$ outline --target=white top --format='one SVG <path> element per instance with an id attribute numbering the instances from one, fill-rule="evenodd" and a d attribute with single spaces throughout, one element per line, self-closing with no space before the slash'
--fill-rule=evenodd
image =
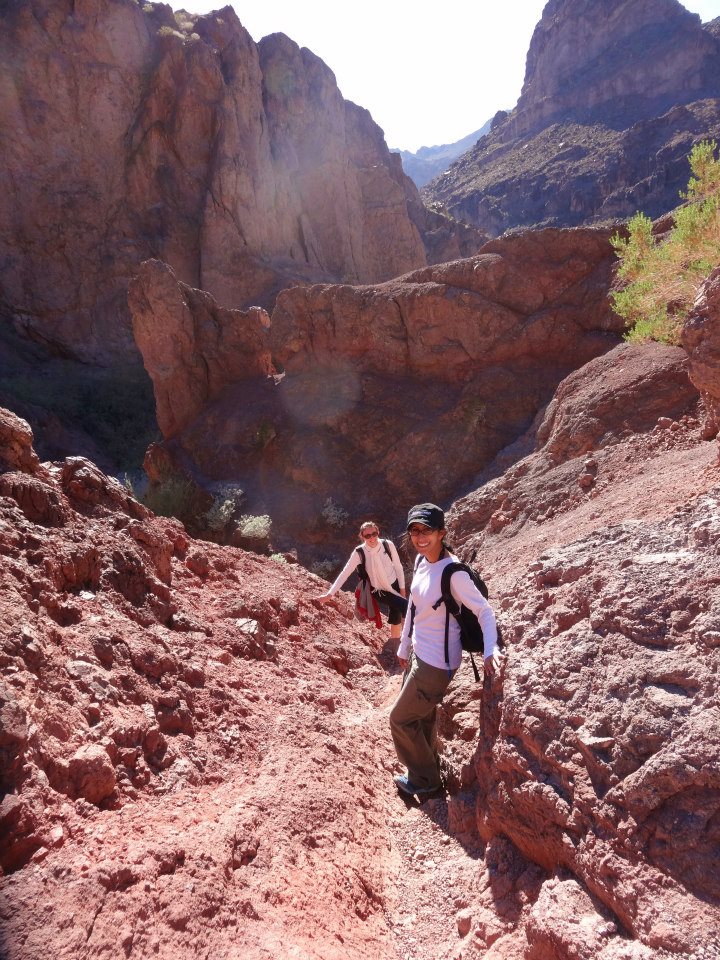
<path id="1" fill-rule="evenodd" d="M 375 589 L 396 593 L 392 586 L 393 581 L 397 581 L 401 590 L 405 585 L 404 572 L 394 542 L 386 540 L 390 553 L 389 557 L 379 539 L 377 545 L 373 548 L 366 543 L 360 547 L 365 555 L 365 564 L 371 586 Z M 327 592 L 330 596 L 336 594 L 361 562 L 355 548 L 345 566 Z"/>
<path id="2" fill-rule="evenodd" d="M 446 606 L 441 603 L 436 611 L 432 606 L 441 597 L 441 577 L 443 568 L 449 563 L 458 561 L 456 556 L 450 555 L 432 564 L 423 557 L 418 564 L 411 585 L 410 600 L 415 606 L 413 636 L 409 637 L 410 623 L 410 604 L 405 619 L 397 656 L 407 660 L 412 647 L 418 658 L 429 665 L 442 669 L 448 668 L 445 658 L 445 634 Z M 485 658 L 491 657 L 497 648 L 497 627 L 493 610 L 465 571 L 458 571 L 451 575 L 450 586 L 451 592 L 456 601 L 474 612 L 478 618 L 483 633 Z M 455 618 L 450 614 L 448 638 L 449 666 L 453 671 L 459 667 L 462 657 L 459 626 Z"/>

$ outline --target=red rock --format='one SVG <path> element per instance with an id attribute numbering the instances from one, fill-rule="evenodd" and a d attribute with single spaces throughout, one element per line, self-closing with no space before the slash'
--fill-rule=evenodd
<path id="1" fill-rule="evenodd" d="M 319 285 L 282 291 L 267 330 L 256 317 L 221 310 L 207 295 L 178 283 L 166 266 L 148 262 L 132 287 L 131 300 L 139 344 L 156 392 L 158 419 L 170 443 L 153 452 L 153 476 L 184 470 L 189 459 L 204 477 L 240 483 L 248 498 L 248 514 L 268 514 L 273 521 L 272 540 L 275 550 L 318 543 L 324 551 L 346 530 L 325 520 L 324 506 L 329 495 L 351 524 L 367 511 L 394 525 L 406 502 L 427 498 L 430 486 L 435 500 L 447 499 L 468 485 L 503 446 L 525 431 L 565 373 L 616 344 L 622 324 L 609 310 L 607 292 L 612 260 L 607 231 L 544 231 L 491 242 L 476 257 L 422 269 L 377 287 Z M 375 478 L 358 505 L 356 478 L 366 473 L 370 459 Z M 285 377 L 277 384 L 268 373 L 281 370 Z M 246 538 L 231 541 L 249 547 Z"/>
<path id="2" fill-rule="evenodd" d="M 681 341 L 690 358 L 690 377 L 701 394 L 705 407 L 703 432 L 706 439 L 711 439 L 717 436 L 720 429 L 720 270 L 715 269 L 708 277 L 700 289 L 693 308 L 682 329 Z"/>
<path id="3" fill-rule="evenodd" d="M 68 767 L 69 776 L 77 795 L 91 803 L 98 804 L 112 795 L 116 785 L 116 777 L 115 770 L 106 751 L 100 745 L 87 745 L 76 751 L 70 759 Z"/>
<path id="4" fill-rule="evenodd" d="M 8 410 L 1 410 L 0 415 L 0 465 L 3 469 L 18 470 L 24 471 L 29 473 L 36 472 L 39 466 L 39 460 L 32 447 L 33 436 L 29 424 Z"/>
<path id="5" fill-rule="evenodd" d="M 0 276 L 6 305 L 18 331 L 58 352 L 108 364 L 136 358 L 125 297 L 129 281 L 142 261 L 156 257 L 168 262 L 183 282 L 208 290 L 227 307 L 271 306 L 278 291 L 289 284 L 311 281 L 382 281 L 428 262 L 420 230 L 427 232 L 431 256 L 459 254 L 461 245 L 480 241 L 472 228 L 453 229 L 448 219 L 423 211 L 417 192 L 367 111 L 342 99 L 331 70 L 313 54 L 279 33 L 254 43 L 230 6 L 205 16 L 173 13 L 167 5 L 110 0 L 78 4 L 69 0 L 27 0 L 3 8 L 0 53 L 6 136 L 0 137 L 0 165 L 5 181 L 14 185 L 0 199 L 0 220 L 8 226 L 0 240 Z"/>
<path id="6" fill-rule="evenodd" d="M 64 526 L 42 527 L 8 497 L 0 497 L 0 659 L 3 779 L 0 910 L 5 948 L 30 959 L 85 950 L 177 957 L 204 951 L 254 956 L 298 954 L 367 960 L 422 951 L 427 957 L 479 951 L 498 959 L 594 957 L 616 960 L 714 950 L 720 904 L 713 862 L 718 802 L 718 701 L 720 498 L 714 448 L 703 443 L 681 350 L 621 346 L 563 379 L 542 419 L 488 469 L 498 474 L 450 511 L 452 540 L 465 557 L 475 546 L 507 639 L 508 654 L 499 678 L 481 688 L 463 668 L 438 714 L 449 797 L 410 809 L 395 795 L 386 714 L 399 684 L 377 631 L 353 622 L 348 597 L 320 608 L 318 580 L 298 566 L 189 538 L 171 520 L 134 516 L 130 501 L 106 499 L 93 469 L 51 466 L 42 481 L 60 497 L 63 476 L 72 478 Z M 94 802 L 79 797 L 69 769 L 90 754 L 116 779 L 112 793 Z M 458 940 L 458 913 L 472 917 L 466 939 Z M 659 415 L 668 415 L 679 429 L 655 430 Z M 596 479 L 588 494 L 577 486 L 583 471 Z M 490 521 L 497 512 L 507 519 L 493 532 Z M 541 444 L 532 452 L 539 422 L 544 422 Z"/>

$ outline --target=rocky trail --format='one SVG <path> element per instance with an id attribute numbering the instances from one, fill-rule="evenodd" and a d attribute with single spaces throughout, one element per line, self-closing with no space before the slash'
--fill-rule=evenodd
<path id="1" fill-rule="evenodd" d="M 77 457 L 41 465 L 28 426 L 8 411 L 0 413 L 0 573 L 0 751 L 3 797 L 0 807 L 0 953 L 9 960 L 184 957 L 230 960 L 470 960 L 717 960 L 720 792 L 720 495 L 715 446 L 702 441 L 697 397 L 686 391 L 680 350 L 622 347 L 563 381 L 523 453 L 452 508 L 449 533 L 462 556 L 476 550 L 509 646 L 497 679 L 476 685 L 468 666 L 459 671 L 438 714 L 447 795 L 416 806 L 397 795 L 387 715 L 401 681 L 384 632 L 354 620 L 349 595 L 322 606 L 314 599 L 326 586 L 287 555 L 272 558 L 192 539 L 177 521 L 156 517 L 90 462 Z M 669 383 L 674 401 L 652 399 L 657 385 Z"/>

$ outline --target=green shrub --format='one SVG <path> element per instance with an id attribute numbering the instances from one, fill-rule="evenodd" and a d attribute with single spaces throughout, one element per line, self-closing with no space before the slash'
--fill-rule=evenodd
<path id="1" fill-rule="evenodd" d="M 249 539 L 258 540 L 267 539 L 270 535 L 272 523 L 271 518 L 267 515 L 244 515 L 238 520 L 237 531 L 241 536 Z"/>
<path id="2" fill-rule="evenodd" d="M 243 491 L 239 486 L 228 483 L 219 483 L 212 486 L 211 491 L 213 498 L 213 503 L 205 514 L 205 521 L 208 528 L 215 532 L 222 532 L 228 525 L 245 496 Z"/>
<path id="3" fill-rule="evenodd" d="M 145 505 L 157 515 L 165 517 L 173 517 L 184 520 L 192 515 L 196 492 L 195 488 L 191 481 L 181 477 L 172 476 L 159 483 L 150 486 L 142 501 Z"/>
<path id="4" fill-rule="evenodd" d="M 339 529 L 343 527 L 349 518 L 348 512 L 343 509 L 330 498 L 327 498 L 322 510 L 322 517 L 329 526 Z"/>
<path id="5" fill-rule="evenodd" d="M 684 197 L 687 203 L 674 212 L 674 227 L 658 242 L 653 235 L 652 221 L 642 213 L 637 214 L 628 222 L 628 236 L 615 235 L 610 239 L 620 260 L 618 277 L 623 283 L 623 287 L 611 294 L 614 311 L 627 322 L 626 341 L 641 342 L 651 339 L 667 343 L 678 343 L 681 325 L 695 298 L 699 285 L 720 261 L 720 161 L 714 156 L 718 146 L 715 141 L 702 141 L 693 148 L 689 160 L 692 174 Z"/>
<path id="6" fill-rule="evenodd" d="M 334 579 L 334 573 L 338 568 L 338 563 L 337 559 L 331 558 L 325 558 L 325 559 L 313 561 L 309 568 L 310 572 L 321 579 L 330 581 Z"/>
<path id="7" fill-rule="evenodd" d="M 184 35 L 178 31 L 167 25 L 163 25 L 157 30 L 158 36 L 165 37 L 171 36 L 184 40 Z"/>

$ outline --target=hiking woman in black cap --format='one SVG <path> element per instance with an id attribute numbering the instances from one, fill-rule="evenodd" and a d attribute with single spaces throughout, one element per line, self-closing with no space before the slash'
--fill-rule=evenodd
<path id="1" fill-rule="evenodd" d="M 408 515 L 407 531 L 419 556 L 410 590 L 410 608 L 406 616 L 397 655 L 405 674 L 402 689 L 390 713 L 390 726 L 398 758 L 407 768 L 407 775 L 394 777 L 398 790 L 409 795 L 422 796 L 437 792 L 441 787 L 435 744 L 436 706 L 440 704 L 462 657 L 459 627 L 454 617 L 448 617 L 448 637 L 446 645 L 446 612 L 444 603 L 434 606 L 441 596 L 441 569 L 457 560 L 444 545 L 445 521 L 443 510 L 435 504 L 420 504 L 411 508 Z M 491 676 L 498 667 L 496 620 L 492 609 L 465 571 L 456 571 L 450 578 L 450 589 L 455 600 L 474 612 L 484 632 L 484 671 Z"/>
<path id="2" fill-rule="evenodd" d="M 326 593 L 317 598 L 320 602 L 327 602 L 338 592 L 353 572 L 357 572 L 361 579 L 361 598 L 369 620 L 375 620 L 377 627 L 382 626 L 378 604 L 387 607 L 392 640 L 400 638 L 402 620 L 407 608 L 404 572 L 396 547 L 392 541 L 380 538 L 378 525 L 373 521 L 366 521 L 361 525 L 359 533 L 361 545 L 353 550 L 346 564 Z"/>

